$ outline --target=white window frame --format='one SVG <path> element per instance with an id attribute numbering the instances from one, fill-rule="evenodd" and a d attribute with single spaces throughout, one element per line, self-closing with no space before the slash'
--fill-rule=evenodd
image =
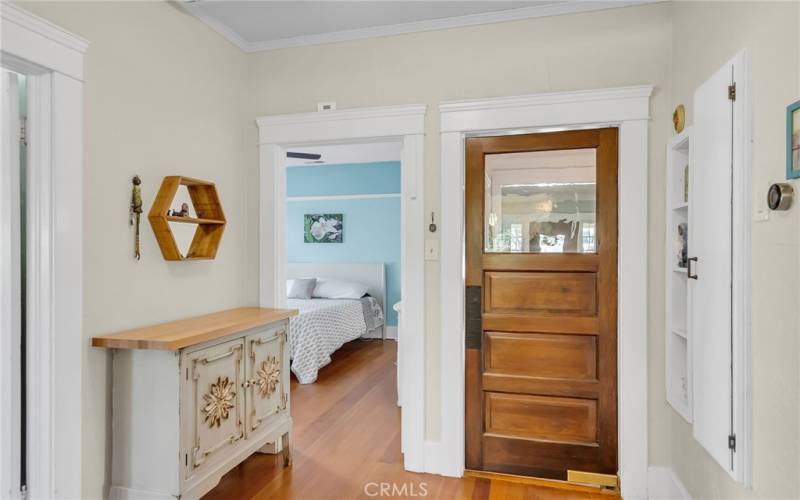
<path id="1" fill-rule="evenodd" d="M 82 494 L 82 368 L 84 355 L 89 347 L 82 337 L 82 265 L 83 99 L 83 58 L 88 45 L 87 41 L 9 2 L 0 4 L 0 63 L 4 68 L 28 75 L 28 232 L 27 405 L 28 494 L 33 498 L 80 498 Z M 9 458 L 0 449 L 0 463 L 4 468 Z"/>
<path id="2" fill-rule="evenodd" d="M 464 226 L 464 194 L 465 138 L 469 135 L 502 134 L 611 126 L 619 127 L 619 162 L 618 371 L 619 474 L 624 498 L 647 498 L 648 441 L 647 340 L 647 248 L 648 134 L 649 100 L 653 87 L 648 85 L 584 91 L 548 93 L 514 97 L 445 102 L 440 104 L 441 122 L 441 324 L 441 436 L 437 473 L 461 477 L 464 469 Z"/>
<path id="3" fill-rule="evenodd" d="M 260 159 L 259 262 L 260 303 L 262 307 L 281 307 L 286 305 L 286 224 L 287 202 L 286 179 L 286 152 L 289 147 L 337 144 L 397 141 L 401 143 L 401 284 L 402 312 L 398 348 L 402 367 L 398 390 L 402 400 L 401 431 L 405 470 L 425 471 L 425 341 L 424 232 L 427 225 L 424 214 L 423 153 L 425 105 L 401 105 L 258 117 Z"/>

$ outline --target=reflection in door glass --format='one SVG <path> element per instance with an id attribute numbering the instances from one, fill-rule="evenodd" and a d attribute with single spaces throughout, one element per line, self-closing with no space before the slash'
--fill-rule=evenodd
<path id="1" fill-rule="evenodd" d="M 487 155 L 485 159 L 485 252 L 544 253 L 593 253 L 597 251 L 596 218 L 596 149 L 578 149 L 497 154 Z"/>

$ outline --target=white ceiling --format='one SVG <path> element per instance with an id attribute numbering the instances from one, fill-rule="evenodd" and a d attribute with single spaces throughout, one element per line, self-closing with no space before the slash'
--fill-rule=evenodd
<path id="1" fill-rule="evenodd" d="M 183 7 L 247 52 L 332 42 L 506 21 L 620 7 L 641 3 L 648 3 L 653 0 L 613 1 L 552 0 L 528 1 L 456 1 L 452 0 L 420 1 L 300 1 L 183 0 Z"/>

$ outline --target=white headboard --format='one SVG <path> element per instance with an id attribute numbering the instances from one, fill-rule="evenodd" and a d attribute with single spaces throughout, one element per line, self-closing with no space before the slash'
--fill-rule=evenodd
<path id="1" fill-rule="evenodd" d="M 325 279 L 333 279 L 361 283 L 368 286 L 368 293 L 379 301 L 382 308 L 386 312 L 385 263 L 287 263 L 287 279 L 311 277 Z"/>

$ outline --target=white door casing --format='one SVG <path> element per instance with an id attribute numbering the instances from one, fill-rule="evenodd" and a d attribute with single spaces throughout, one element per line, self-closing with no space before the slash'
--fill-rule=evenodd
<path id="1" fill-rule="evenodd" d="M 619 201 L 618 383 L 619 473 L 624 498 L 647 498 L 648 435 L 647 414 L 647 192 L 649 98 L 653 89 L 652 85 L 595 90 L 551 93 L 489 99 L 445 102 L 440 104 L 441 122 L 441 280 L 442 293 L 441 354 L 442 436 L 437 453 L 439 464 L 428 471 L 457 476 L 463 475 L 464 461 L 464 140 L 468 134 L 506 134 L 537 131 L 610 126 L 619 126 Z"/>
<path id="2" fill-rule="evenodd" d="M 27 241 L 27 378 L 27 449 L 28 491 L 31 498 L 81 498 L 82 400 L 82 369 L 84 353 L 90 347 L 82 338 L 82 248 L 83 118 L 83 55 L 89 46 L 87 41 L 9 2 L 1 2 L 0 7 L 0 66 L 26 75 L 28 84 Z"/>

